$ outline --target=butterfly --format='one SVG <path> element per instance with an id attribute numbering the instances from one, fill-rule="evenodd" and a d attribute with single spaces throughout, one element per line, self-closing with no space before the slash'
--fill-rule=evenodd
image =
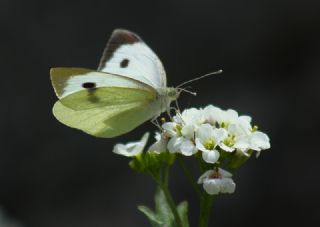
<path id="1" fill-rule="evenodd" d="M 81 68 L 51 68 L 50 73 L 52 85 L 59 100 L 53 105 L 53 113 L 57 120 L 70 127 L 78 129 L 96 137 L 111 138 L 127 133 L 148 120 L 157 118 L 162 112 L 167 111 L 170 116 L 170 104 L 177 99 L 182 91 L 194 94 L 196 94 L 180 87 L 186 84 L 214 74 L 218 74 L 222 72 L 221 70 L 204 75 L 185 82 L 176 87 L 167 87 L 167 82 L 165 70 L 160 60 L 157 56 L 138 35 L 130 31 L 122 29 L 116 29 L 113 32 L 105 48 L 97 70 Z"/>
<path id="2" fill-rule="evenodd" d="M 53 113 L 57 120 L 66 125 L 73 128 L 79 129 L 93 136 L 105 138 L 112 138 L 127 133 L 146 121 L 157 117 L 164 111 L 169 110 L 171 102 L 177 99 L 181 91 L 179 88 L 167 87 L 166 73 L 160 60 L 157 56 L 138 35 L 130 31 L 122 29 L 117 29 L 113 31 L 104 51 L 97 70 L 81 68 L 67 68 L 61 67 L 55 68 L 51 68 L 50 73 L 52 85 L 59 100 L 53 105 Z"/>

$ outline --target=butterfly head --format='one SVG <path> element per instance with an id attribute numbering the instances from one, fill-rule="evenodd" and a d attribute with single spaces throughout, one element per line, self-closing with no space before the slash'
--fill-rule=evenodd
<path id="1" fill-rule="evenodd" d="M 179 96 L 181 92 L 182 91 L 178 89 L 173 87 L 169 87 L 168 89 L 167 87 L 166 96 L 172 100 L 174 100 L 178 99 Z"/>

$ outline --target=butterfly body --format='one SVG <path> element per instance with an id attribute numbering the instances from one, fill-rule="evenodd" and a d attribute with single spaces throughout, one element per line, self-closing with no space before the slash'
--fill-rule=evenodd
<path id="1" fill-rule="evenodd" d="M 178 98 L 180 92 L 177 88 L 167 87 L 166 75 L 161 62 L 151 49 L 135 34 L 129 31 L 121 29 L 118 29 L 113 32 L 111 37 L 108 42 L 97 70 L 93 70 L 81 68 L 52 68 L 50 72 L 52 84 L 56 94 L 59 99 L 55 104 L 53 108 L 53 114 L 59 121 L 68 126 L 79 129 L 89 134 L 99 137 L 107 138 L 114 137 L 129 132 L 147 120 L 157 117 L 163 112 L 170 108 L 170 103 Z"/>

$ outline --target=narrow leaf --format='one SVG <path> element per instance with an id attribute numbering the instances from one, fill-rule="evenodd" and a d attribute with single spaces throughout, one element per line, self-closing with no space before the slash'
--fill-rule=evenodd
<path id="1" fill-rule="evenodd" d="M 186 201 L 181 202 L 177 207 L 177 210 L 179 215 L 182 222 L 183 227 L 189 227 L 188 212 L 188 202 Z"/>
<path id="2" fill-rule="evenodd" d="M 163 191 L 159 188 L 158 188 L 155 195 L 155 210 L 158 216 L 160 216 L 162 221 L 168 225 L 166 226 L 171 226 L 174 222 L 174 218 L 169 205 L 168 204 L 165 196 Z"/>
<path id="3" fill-rule="evenodd" d="M 139 207 L 138 205 L 138 210 L 142 212 L 147 217 L 149 221 L 152 226 L 153 227 L 160 227 L 164 226 L 164 224 L 151 209 L 145 206 L 141 205 Z"/>

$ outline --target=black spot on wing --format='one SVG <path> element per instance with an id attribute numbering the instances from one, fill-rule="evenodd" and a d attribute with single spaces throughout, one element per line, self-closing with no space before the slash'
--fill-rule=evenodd
<path id="1" fill-rule="evenodd" d="M 113 31 L 113 32 L 103 52 L 103 54 L 98 67 L 98 71 L 101 71 L 105 66 L 106 62 L 108 62 L 112 57 L 114 53 L 117 49 L 123 45 L 128 44 L 133 44 L 139 42 L 143 42 L 139 36 L 134 33 L 127 30 L 121 29 L 117 29 Z"/>
<path id="2" fill-rule="evenodd" d="M 82 84 L 82 87 L 87 89 L 91 89 L 96 88 L 96 83 L 92 82 L 86 82 Z"/>
<path id="3" fill-rule="evenodd" d="M 127 67 L 129 63 L 129 59 L 123 59 L 120 63 L 120 67 L 122 68 L 126 68 Z"/>

